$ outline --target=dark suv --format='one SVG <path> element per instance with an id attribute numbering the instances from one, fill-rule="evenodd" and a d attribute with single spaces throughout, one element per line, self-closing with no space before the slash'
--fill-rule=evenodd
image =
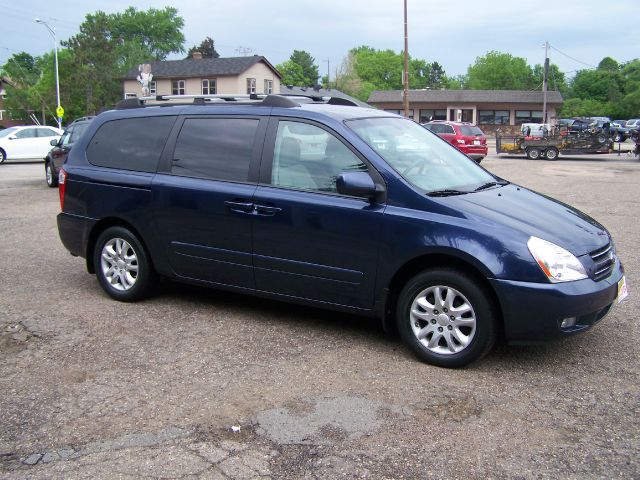
<path id="1" fill-rule="evenodd" d="M 495 176 L 415 122 L 383 111 L 346 105 L 347 101 L 252 95 L 248 100 L 199 98 L 189 105 L 141 105 L 138 99 L 123 101 L 118 109 L 98 115 L 72 149 L 60 174 L 61 212 L 57 223 L 63 244 L 74 255 L 86 258 L 86 265 L 108 295 L 122 301 L 139 300 L 147 294 L 158 276 L 263 297 L 350 312 L 381 319 L 387 329 L 395 325 L 405 341 L 423 361 L 446 367 L 463 366 L 487 353 L 501 331 L 509 342 L 533 342 L 582 332 L 603 318 L 627 293 L 623 271 L 608 231 L 590 217 L 570 207 Z"/>
<path id="2" fill-rule="evenodd" d="M 51 149 L 44 160 L 45 174 L 45 178 L 48 186 L 53 188 L 58 186 L 58 177 L 60 169 L 73 145 L 82 135 L 91 121 L 95 117 L 89 116 L 77 119 L 68 126 L 59 140 L 52 140 L 51 144 L 54 148 Z"/>

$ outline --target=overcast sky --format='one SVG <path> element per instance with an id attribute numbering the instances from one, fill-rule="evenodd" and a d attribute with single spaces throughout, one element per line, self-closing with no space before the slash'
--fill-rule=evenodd
<path id="1" fill-rule="evenodd" d="M 537 1 L 499 0 L 488 2 L 466 0 L 448 1 L 409 0 L 409 51 L 411 56 L 441 63 L 449 76 L 465 73 L 468 65 L 488 51 L 495 50 L 526 58 L 531 65 L 544 62 L 543 44 L 547 39 L 553 47 L 550 52 L 551 61 L 571 75 L 577 70 L 594 66 L 605 56 L 611 56 L 620 62 L 640 57 L 640 0 L 587 0 Z M 221 56 L 237 56 L 247 52 L 263 55 L 274 65 L 286 60 L 294 49 L 306 50 L 315 58 L 322 74 L 326 73 L 328 59 L 331 66 L 331 76 L 350 48 L 361 45 L 400 51 L 403 47 L 403 0 L 338 0 L 310 1 L 275 0 L 270 2 L 253 0 L 185 0 L 177 7 L 185 22 L 186 49 L 207 36 L 212 37 Z M 168 1 L 109 0 L 63 0 L 55 2 L 48 0 L 0 1 L 0 66 L 14 53 L 24 50 L 36 56 L 52 48 L 52 40 L 44 26 L 35 23 L 34 18 L 41 17 L 55 26 L 60 40 L 75 35 L 85 15 L 101 9 L 108 12 L 123 11 L 129 4 L 141 9 L 168 6 Z"/>

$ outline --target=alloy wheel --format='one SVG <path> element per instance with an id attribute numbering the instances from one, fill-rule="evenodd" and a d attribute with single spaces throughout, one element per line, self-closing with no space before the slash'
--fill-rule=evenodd
<path id="1" fill-rule="evenodd" d="M 101 267 L 103 275 L 111 287 L 119 291 L 129 291 L 135 284 L 138 277 L 138 258 L 136 253 L 131 244 L 121 238 L 112 238 L 105 243 L 101 252 Z"/>
<path id="2" fill-rule="evenodd" d="M 459 291 L 449 286 L 437 285 L 423 290 L 414 298 L 410 310 L 411 329 L 418 340 L 424 347 L 434 353 L 447 355 L 460 352 L 469 346 L 476 332 L 476 317 L 473 307 L 466 297 Z"/>

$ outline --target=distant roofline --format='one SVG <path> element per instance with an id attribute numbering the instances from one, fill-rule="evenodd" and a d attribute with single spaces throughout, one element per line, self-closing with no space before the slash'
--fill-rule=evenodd
<path id="1" fill-rule="evenodd" d="M 272 63 L 267 60 L 263 55 L 254 55 L 250 57 L 227 57 L 209 58 L 195 59 L 191 58 L 171 60 L 150 60 L 140 63 L 159 64 L 164 64 L 182 62 L 207 62 L 213 60 L 218 60 L 249 59 L 253 60 L 245 69 L 235 73 L 210 73 L 214 77 L 231 77 L 240 75 L 257 63 L 264 62 L 274 73 L 280 80 L 282 76 Z M 153 79 L 168 79 L 177 78 L 181 79 L 192 78 L 203 78 L 203 76 L 208 74 L 193 74 L 189 73 L 174 75 L 157 74 L 152 69 Z M 136 80 L 136 75 L 133 74 L 136 67 L 133 67 L 124 75 L 119 78 L 119 80 Z"/>
<path id="2" fill-rule="evenodd" d="M 441 89 L 413 89 L 408 91 L 410 101 L 415 102 L 437 103 L 466 102 L 489 103 L 537 103 L 542 102 L 543 92 L 538 90 L 475 90 L 467 89 L 463 90 Z M 402 90 L 373 90 L 366 102 L 375 104 L 396 103 L 402 102 Z M 564 104 L 561 92 L 552 89 L 548 94 L 548 103 L 555 104 Z"/>

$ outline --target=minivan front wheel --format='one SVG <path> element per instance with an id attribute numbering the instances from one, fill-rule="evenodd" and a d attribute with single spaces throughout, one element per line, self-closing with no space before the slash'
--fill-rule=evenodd
<path id="1" fill-rule="evenodd" d="M 136 236 L 125 227 L 110 227 L 100 234 L 96 242 L 94 253 L 94 263 L 97 277 L 100 284 L 107 294 L 116 300 L 125 301 L 133 301 L 143 298 L 148 292 L 154 281 L 154 273 L 146 251 Z"/>
<path id="2" fill-rule="evenodd" d="M 477 282 L 467 275 L 456 270 L 442 268 L 424 271 L 414 277 L 406 284 L 399 297 L 397 306 L 396 317 L 399 333 L 403 339 L 421 360 L 434 365 L 451 368 L 462 367 L 484 356 L 494 344 L 496 335 L 496 316 L 489 296 Z"/>

